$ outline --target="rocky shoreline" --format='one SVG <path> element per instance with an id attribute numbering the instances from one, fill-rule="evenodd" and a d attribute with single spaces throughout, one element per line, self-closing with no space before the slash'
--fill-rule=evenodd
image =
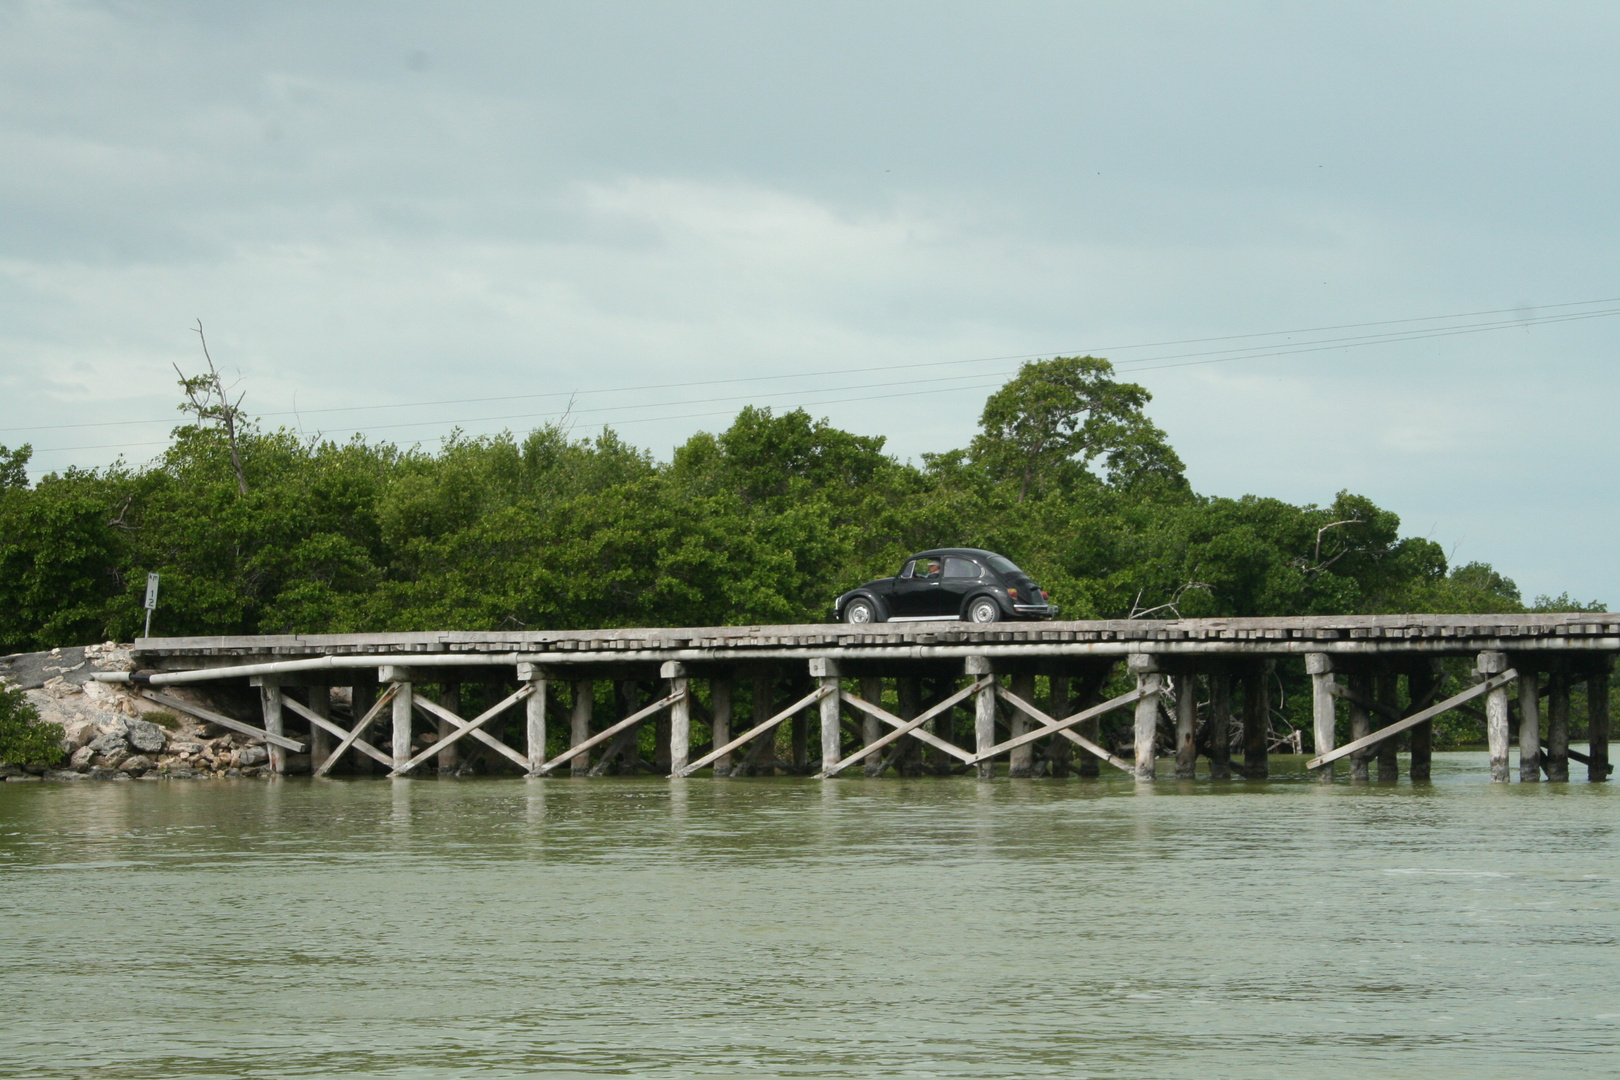
<path id="1" fill-rule="evenodd" d="M 32 764 L 0 763 L 0 778 L 7 782 L 100 780 L 107 781 L 269 777 L 268 752 L 261 740 L 225 730 L 137 697 L 125 686 L 94 681 L 94 671 L 131 670 L 130 645 L 106 644 L 54 649 L 48 652 L 20 654 L 0 658 L 0 681 L 23 689 L 44 723 L 57 723 L 63 730 L 61 748 L 68 761 L 52 769 Z M 183 690 L 180 695 L 203 705 L 211 704 L 199 692 Z"/>

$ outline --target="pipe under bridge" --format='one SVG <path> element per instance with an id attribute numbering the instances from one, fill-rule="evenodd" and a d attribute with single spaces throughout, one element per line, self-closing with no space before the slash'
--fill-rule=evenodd
<path id="1" fill-rule="evenodd" d="M 1591 781 L 1608 778 L 1609 678 L 1620 643 L 1620 614 L 1577 614 L 1340 616 L 971 624 L 927 623 L 772 625 L 696 628 L 144 638 L 134 644 L 136 671 L 95 676 L 132 685 L 145 698 L 266 742 L 274 771 L 422 773 L 463 771 L 474 758 L 535 777 L 647 770 L 679 778 L 707 770 L 720 777 L 783 771 L 828 779 L 848 772 L 924 774 L 1088 776 L 1110 766 L 1151 782 L 1170 756 L 1177 778 L 1194 777 L 1202 756 L 1210 778 L 1264 778 L 1272 750 L 1304 751 L 1304 731 L 1276 731 L 1271 695 L 1290 664 L 1303 667 L 1311 689 L 1311 769 L 1326 782 L 1346 757 L 1352 779 L 1395 779 L 1397 736 L 1409 741 L 1411 778 L 1428 779 L 1434 718 L 1452 709 L 1482 710 L 1493 781 L 1509 781 L 1510 689 L 1516 697 L 1521 781 L 1568 780 L 1570 760 L 1585 764 Z M 209 683 L 216 692 L 257 688 L 258 714 L 247 720 L 175 696 L 170 687 Z M 1570 691 L 1586 690 L 1588 753 L 1568 748 Z M 1120 709 L 1132 717 L 1130 747 L 1105 745 L 1099 720 Z M 641 760 L 641 731 L 650 724 L 656 733 L 652 760 Z M 1347 711 L 1349 740 L 1336 746 L 1339 710 Z M 1447 657 L 1472 660 L 1461 680 Z M 597 686 L 613 685 L 602 718 Z M 461 703 L 473 695 L 481 702 L 474 716 Z"/>

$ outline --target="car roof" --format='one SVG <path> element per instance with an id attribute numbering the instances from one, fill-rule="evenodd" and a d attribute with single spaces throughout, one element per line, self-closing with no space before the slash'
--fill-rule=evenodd
<path id="1" fill-rule="evenodd" d="M 962 547 L 929 549 L 918 553 L 910 557 L 965 555 L 983 557 L 994 556 L 998 554 L 987 550 Z"/>

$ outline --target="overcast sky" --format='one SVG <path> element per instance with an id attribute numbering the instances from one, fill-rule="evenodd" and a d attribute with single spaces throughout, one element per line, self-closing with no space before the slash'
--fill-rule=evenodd
<path id="1" fill-rule="evenodd" d="M 985 395 L 1029 355 L 1104 354 L 1155 394 L 1151 408 L 1203 493 L 1324 503 L 1345 487 L 1369 496 L 1462 560 L 1489 560 L 1525 589 L 1620 603 L 1620 484 L 1616 469 L 1620 6 L 1588 5 L 568 4 L 0 3 L 0 444 L 33 443 L 35 472 L 152 457 L 175 419 L 175 372 L 201 363 L 192 322 L 203 319 L 216 360 L 267 424 L 434 446 L 448 430 L 524 432 L 567 408 L 581 436 L 608 422 L 662 459 L 696 429 L 720 430 L 743 402 L 808 409 L 908 457 L 967 444 Z"/>

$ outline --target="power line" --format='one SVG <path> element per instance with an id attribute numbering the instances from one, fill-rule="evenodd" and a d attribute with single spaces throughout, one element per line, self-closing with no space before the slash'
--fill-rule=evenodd
<path id="1" fill-rule="evenodd" d="M 1251 334 L 1200 338 L 1157 343 L 1161 346 L 1266 338 L 1338 330 L 1441 322 L 1514 312 L 1516 318 L 1459 325 L 1431 326 L 1375 334 L 1349 335 L 1296 342 L 1272 342 L 1248 346 L 1133 358 L 1115 362 L 1116 369 L 1135 372 L 1294 355 L 1591 319 L 1620 315 L 1620 307 L 1581 311 L 1564 310 L 1620 302 L 1619 298 L 1542 306 L 1539 310 L 1560 312 L 1548 315 L 1522 315 L 1516 308 Z M 904 385 L 975 380 L 968 385 L 867 396 L 887 399 L 984 387 L 986 378 L 1001 379 L 1014 372 L 1005 370 L 952 376 L 739 395 L 674 402 L 665 401 L 602 406 L 574 413 L 618 413 L 714 402 L 793 397 L 805 405 L 823 405 L 863 399 L 855 398 L 810 401 L 804 396 Z M 684 382 L 539 394 L 275 412 L 264 416 L 303 415 L 495 401 L 534 400 L 825 377 L 829 375 L 872 372 L 872 366 L 803 373 Z M 453 419 L 437 419 L 368 426 L 354 430 L 367 432 L 560 416 L 556 410 Z M 886 372 L 1028 359 L 1055 354 L 1039 353 L 883 366 Z M 41 448 L 39 453 L 162 446 L 167 440 Z M 53 430 L 170 422 L 166 421 L 114 421 L 108 422 L 4 429 L 0 431 Z M 726 414 L 728 410 L 606 421 L 620 425 Z M 1094 352 L 1115 352 L 1149 345 L 1087 350 Z"/>

